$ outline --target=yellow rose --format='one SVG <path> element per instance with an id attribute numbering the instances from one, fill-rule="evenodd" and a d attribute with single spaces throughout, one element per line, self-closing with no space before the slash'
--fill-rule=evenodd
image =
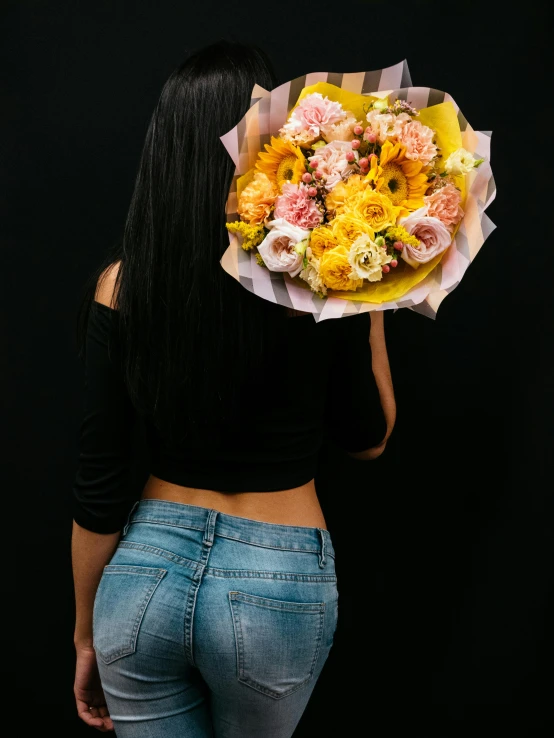
<path id="1" fill-rule="evenodd" d="M 237 211 L 241 219 L 253 225 L 259 225 L 268 216 L 278 194 L 277 189 L 265 173 L 260 172 L 256 172 L 251 182 L 243 190 L 238 200 Z"/>
<path id="2" fill-rule="evenodd" d="M 374 231 L 366 220 L 357 213 L 346 212 L 337 216 L 331 223 L 331 228 L 338 245 L 342 245 L 349 249 L 352 243 L 362 234 L 366 234 L 373 240 L 375 235 Z"/>
<path id="3" fill-rule="evenodd" d="M 349 248 L 340 245 L 334 248 L 326 250 L 323 254 L 320 260 L 319 267 L 320 276 L 324 284 L 328 289 L 348 291 L 354 291 L 363 284 L 363 279 L 351 279 L 348 275 L 352 273 L 352 266 L 349 261 Z"/>
<path id="4" fill-rule="evenodd" d="M 396 221 L 394 207 L 390 199 L 376 191 L 366 188 L 365 190 L 349 200 L 347 204 L 347 210 L 351 212 L 359 214 L 371 227 L 376 233 L 389 226 L 394 225 Z"/>
<path id="5" fill-rule="evenodd" d="M 323 225 L 314 229 L 311 233 L 309 245 L 315 257 L 319 259 L 325 250 L 336 247 L 338 245 L 330 227 Z"/>
<path id="6" fill-rule="evenodd" d="M 345 181 L 340 180 L 325 197 L 325 205 L 328 211 L 336 215 L 340 214 L 343 210 L 346 202 L 352 197 L 361 192 L 368 187 L 362 175 L 357 174 L 353 174 Z"/>

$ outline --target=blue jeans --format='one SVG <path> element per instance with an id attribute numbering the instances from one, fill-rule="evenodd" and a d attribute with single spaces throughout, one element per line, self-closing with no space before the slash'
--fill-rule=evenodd
<path id="1" fill-rule="evenodd" d="M 337 622 L 337 593 L 333 546 L 327 530 L 270 524 L 220 513 L 211 509 L 160 500 L 140 500 L 131 513 L 117 549 L 101 579 L 94 604 L 94 642 L 103 690 L 118 738 L 284 738 L 292 736 L 330 651 Z"/>

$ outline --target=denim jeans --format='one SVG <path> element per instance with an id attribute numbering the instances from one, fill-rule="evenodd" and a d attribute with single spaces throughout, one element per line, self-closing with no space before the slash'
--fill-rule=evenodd
<path id="1" fill-rule="evenodd" d="M 94 605 L 94 642 L 102 685 L 118 738 L 284 738 L 291 736 L 304 710 L 331 648 L 337 621 L 337 594 L 334 553 L 329 533 L 323 529 L 270 524 L 220 513 L 211 509 L 148 498 L 139 502 L 131 513 L 116 552 L 101 578 Z"/>

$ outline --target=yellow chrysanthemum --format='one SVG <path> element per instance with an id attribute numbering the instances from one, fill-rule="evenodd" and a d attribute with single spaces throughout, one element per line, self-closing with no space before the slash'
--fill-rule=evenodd
<path id="1" fill-rule="evenodd" d="M 348 201 L 346 211 L 358 214 L 370 225 L 373 230 L 377 232 L 389 226 L 393 225 L 396 221 L 396 214 L 395 209 L 391 201 L 387 196 L 369 188 L 367 188 Z"/>
<path id="2" fill-rule="evenodd" d="M 353 174 L 346 181 L 340 180 L 325 197 L 325 205 L 328 212 L 333 215 L 339 215 L 343 210 L 347 202 L 353 197 L 369 187 L 361 174 Z"/>
<path id="3" fill-rule="evenodd" d="M 352 243 L 362 234 L 366 234 L 373 240 L 375 236 L 374 231 L 366 220 L 356 213 L 345 212 L 339 215 L 332 221 L 331 226 L 332 232 L 338 244 L 344 246 L 349 249 Z"/>
<path id="4" fill-rule="evenodd" d="M 393 204 L 412 211 L 424 205 L 423 197 L 428 187 L 427 175 L 423 172 L 423 164 L 419 161 L 412 161 L 405 157 L 406 147 L 399 143 L 393 143 L 387 140 L 383 145 L 380 152 L 378 168 L 372 169 L 365 178 L 375 183 L 375 189 L 390 199 Z"/>
<path id="5" fill-rule="evenodd" d="M 337 246 L 337 242 L 330 226 L 323 225 L 316 228 L 311 232 L 309 244 L 313 254 L 316 258 L 320 259 L 324 251 Z"/>
<path id="6" fill-rule="evenodd" d="M 363 279 L 352 279 L 348 276 L 353 270 L 348 258 L 349 248 L 343 245 L 340 245 L 334 248 L 326 250 L 323 254 L 320 260 L 319 267 L 320 276 L 323 282 L 328 289 L 352 291 L 363 285 Z"/>
<path id="7" fill-rule="evenodd" d="M 285 182 L 290 182 L 296 184 L 300 182 L 302 176 L 306 170 L 305 165 L 305 158 L 300 148 L 290 142 L 271 136 L 271 144 L 264 144 L 265 152 L 260 152 L 255 167 L 260 171 L 266 174 L 270 180 L 276 184 L 280 189 Z"/>

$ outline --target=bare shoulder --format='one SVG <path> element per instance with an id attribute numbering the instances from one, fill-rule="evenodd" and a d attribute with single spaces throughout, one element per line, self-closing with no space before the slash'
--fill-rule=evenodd
<path id="1" fill-rule="evenodd" d="M 99 302 L 111 308 L 115 308 L 116 288 L 116 282 L 120 266 L 120 262 L 119 261 L 112 264 L 102 272 L 98 280 L 94 299 Z"/>

